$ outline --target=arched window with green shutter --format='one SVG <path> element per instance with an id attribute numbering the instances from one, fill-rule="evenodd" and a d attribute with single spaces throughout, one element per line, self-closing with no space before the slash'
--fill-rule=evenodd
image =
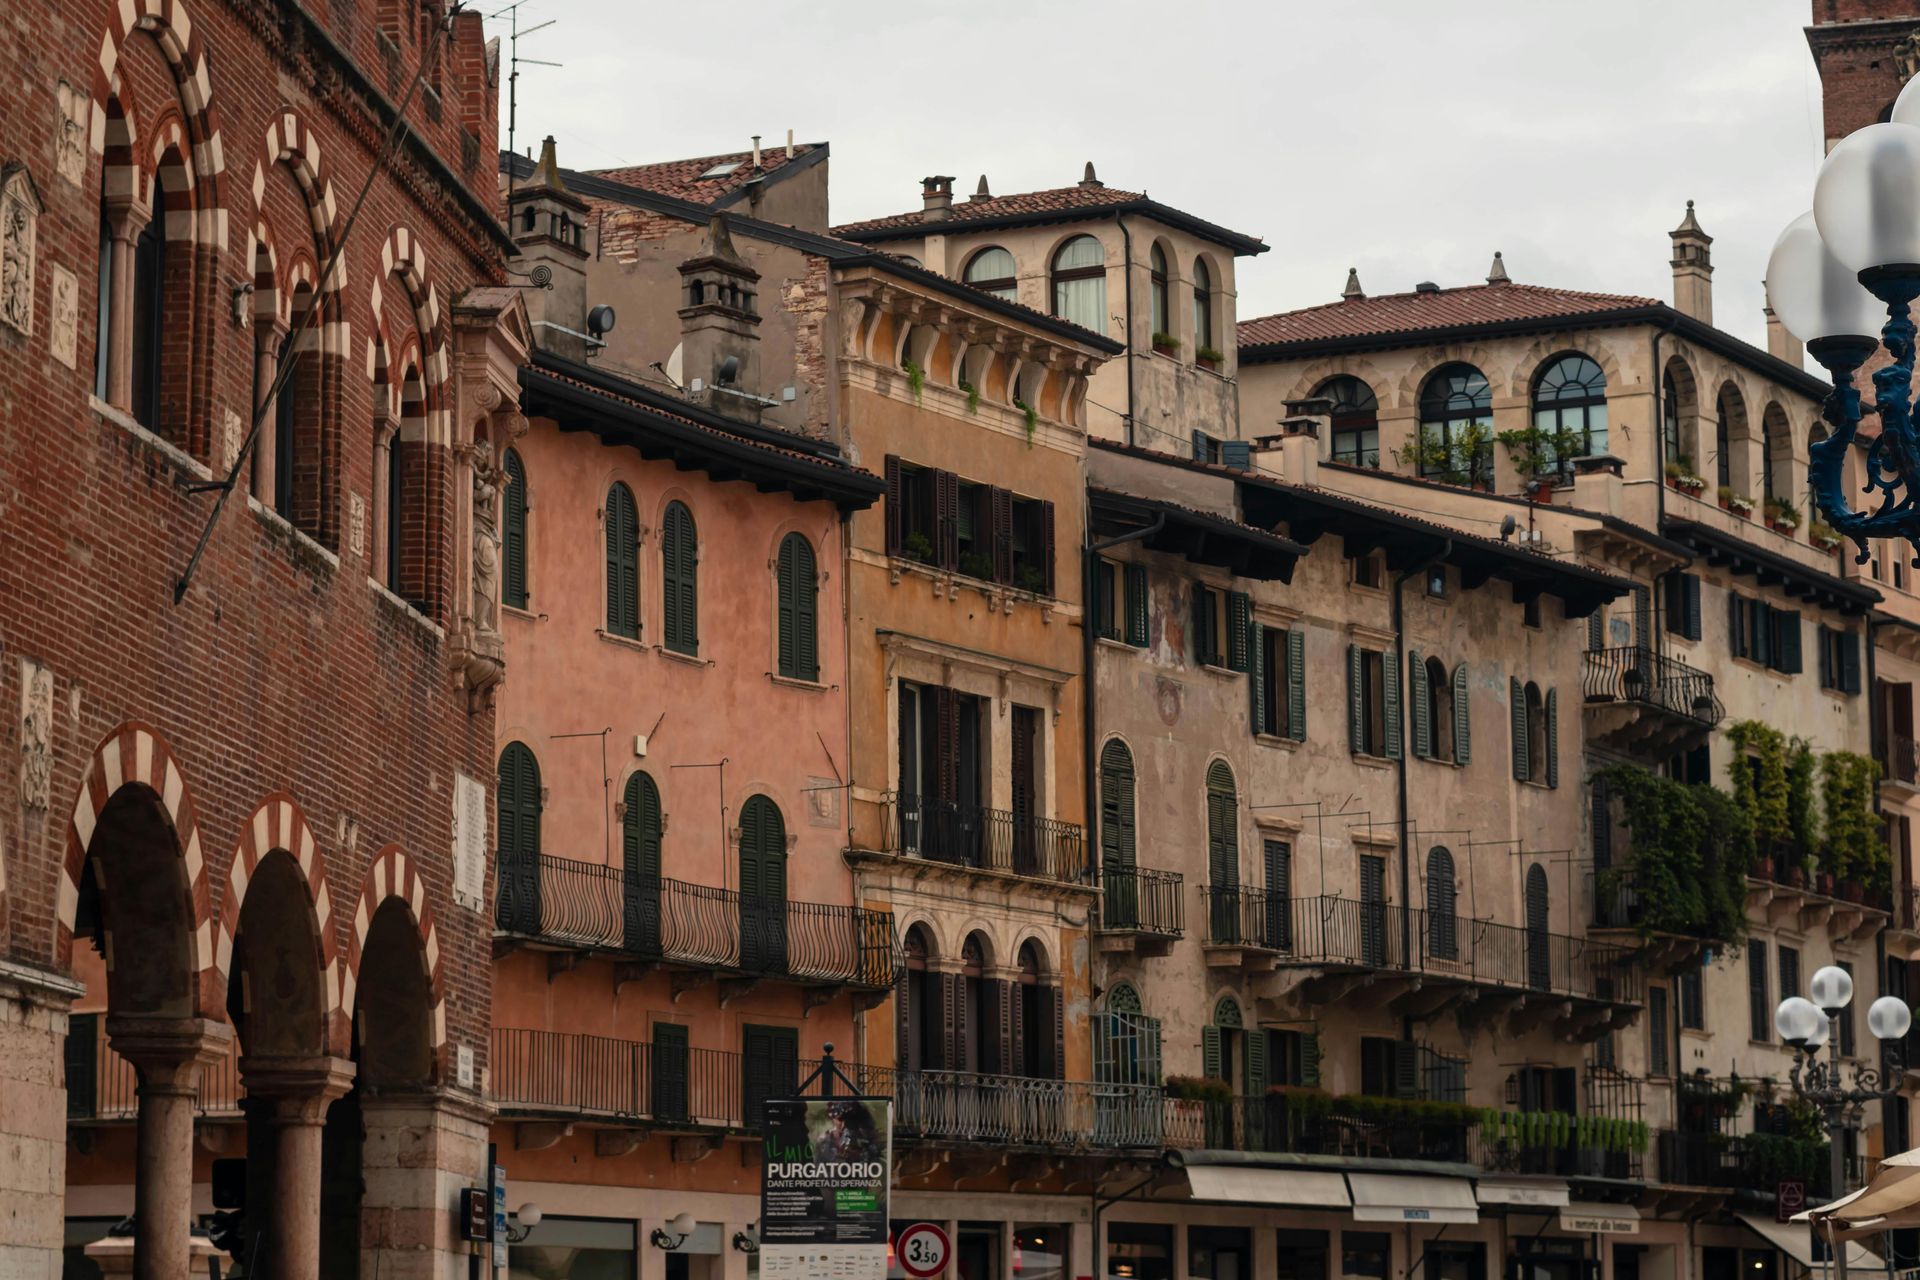
<path id="1" fill-rule="evenodd" d="M 1426 889 L 1428 928 L 1428 951 L 1430 957 L 1447 960 L 1458 960 L 1457 892 L 1455 881 L 1455 865 L 1450 851 L 1443 846 L 1434 846 L 1429 853 L 1426 872 Z"/>
<path id="2" fill-rule="evenodd" d="M 504 475 L 502 499 L 502 599 L 507 606 L 524 609 L 528 606 L 527 523 L 527 483 L 524 464 L 517 451 L 510 448 L 505 451 L 503 467 Z"/>
<path id="3" fill-rule="evenodd" d="M 640 633 L 638 589 L 638 529 L 637 510 L 632 493 L 624 483 L 616 482 L 608 490 L 605 511 L 607 630 L 610 634 L 637 640 Z"/>
<path id="4" fill-rule="evenodd" d="M 786 678 L 812 682 L 818 679 L 817 581 L 815 556 L 809 541 L 798 532 L 790 532 L 781 541 L 777 561 L 777 657 L 779 674 Z"/>
<path id="5" fill-rule="evenodd" d="M 1525 879 L 1525 925 L 1528 985 L 1537 990 L 1549 990 L 1552 982 L 1552 966 L 1549 929 L 1549 892 L 1547 875 L 1543 867 L 1536 863 L 1528 868 Z"/>
<path id="6" fill-rule="evenodd" d="M 1110 739 L 1101 750 L 1099 777 L 1100 828 L 1104 926 L 1110 929 L 1132 929 L 1138 925 L 1138 887 L 1135 873 L 1137 850 L 1134 764 L 1127 746 L 1118 739 Z"/>
<path id="7" fill-rule="evenodd" d="M 697 539 L 693 516 L 685 505 L 677 501 L 669 503 L 664 516 L 661 537 L 663 588 L 663 608 L 666 646 L 677 652 L 692 655 L 698 652 Z"/>
<path id="8" fill-rule="evenodd" d="M 535 936 L 540 932 L 541 906 L 539 870 L 541 793 L 540 771 L 532 751 L 519 741 L 508 743 L 499 756 L 496 801 L 496 868 L 497 886 L 496 919 L 501 930 Z"/>
<path id="9" fill-rule="evenodd" d="M 739 842 L 740 959 L 743 970 L 758 973 L 784 973 L 787 959 L 786 836 L 783 816 L 777 806 L 765 795 L 751 796 L 740 811 Z"/>
<path id="10" fill-rule="evenodd" d="M 641 955 L 656 956 L 660 954 L 662 807 L 658 787 L 647 773 L 637 771 L 628 779 L 623 796 L 622 817 L 623 842 L 622 883 L 624 949 Z"/>

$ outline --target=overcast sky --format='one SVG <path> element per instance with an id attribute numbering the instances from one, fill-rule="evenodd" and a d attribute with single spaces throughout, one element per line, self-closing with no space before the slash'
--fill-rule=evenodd
<path id="1" fill-rule="evenodd" d="M 841 222 L 918 208 L 921 175 L 948 172 L 967 193 L 984 171 L 997 195 L 1071 184 L 1090 158 L 1103 180 L 1268 241 L 1270 252 L 1238 264 L 1241 318 L 1336 300 L 1350 265 L 1371 293 L 1480 282 L 1499 248 L 1515 281 L 1671 298 L 1668 237 L 1690 197 L 1714 242 L 1716 321 L 1763 346 L 1761 274 L 1774 236 L 1809 205 L 1821 138 L 1819 86 L 1804 37 L 1808 0 L 1343 0 L 1268 0 L 1264 3 L 1002 0 L 933 7 L 851 0 L 644 5 L 593 0 L 524 0 L 519 25 L 559 22 L 521 40 L 521 55 L 565 63 L 562 69 L 522 65 L 518 147 L 553 132 L 567 167 L 594 168 L 746 149 L 751 135 L 831 142 L 832 219 Z"/>

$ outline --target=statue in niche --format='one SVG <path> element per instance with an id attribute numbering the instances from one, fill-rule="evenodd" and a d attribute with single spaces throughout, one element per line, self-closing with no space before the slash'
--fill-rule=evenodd
<path id="1" fill-rule="evenodd" d="M 41 203 L 33 183 L 24 166 L 16 164 L 0 169 L 0 320 L 24 334 L 32 333 L 37 218 L 41 211 Z"/>
<path id="2" fill-rule="evenodd" d="M 498 502 L 505 474 L 494 462 L 491 449 L 483 442 L 477 442 L 469 448 L 472 478 L 473 539 L 473 620 L 482 631 L 497 630 L 498 579 L 501 549 L 498 527 Z"/>

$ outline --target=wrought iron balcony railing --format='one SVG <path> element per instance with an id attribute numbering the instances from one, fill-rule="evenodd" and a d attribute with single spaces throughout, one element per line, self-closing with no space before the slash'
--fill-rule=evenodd
<path id="1" fill-rule="evenodd" d="M 1101 870 L 1102 892 L 1100 925 L 1103 930 L 1136 932 L 1174 938 L 1184 935 L 1183 877 L 1180 873 L 1154 870 L 1126 865 L 1104 865 Z"/>
<path id="2" fill-rule="evenodd" d="M 883 851 L 976 869 L 1038 878 L 1063 883 L 1086 883 L 1089 873 L 1084 856 L 1081 826 L 1035 815 L 953 803 L 908 793 L 888 793 L 884 799 Z"/>
<path id="3" fill-rule="evenodd" d="M 1910 734 L 1888 733 L 1883 736 L 1876 752 L 1885 780 L 1897 782 L 1911 786 L 1917 781 L 1915 740 Z"/>
<path id="4" fill-rule="evenodd" d="M 720 969 L 752 975 L 878 989 L 892 986 L 897 967 L 897 940 L 891 913 L 856 907 L 765 898 L 664 878 L 627 875 L 623 868 L 541 854 L 533 859 L 506 859 L 500 864 L 496 924 L 504 932 L 587 948 L 598 948 L 695 967 Z"/>
<path id="5" fill-rule="evenodd" d="M 1047 1147 L 1059 1149 L 1154 1148 L 1161 1144 L 1161 1090 L 1158 1086 L 1110 1084 L 955 1071 L 907 1071 L 866 1067 L 851 1075 L 866 1093 L 893 1097 L 896 1135 L 901 1140 Z"/>
<path id="6" fill-rule="evenodd" d="M 1713 676 L 1644 646 L 1630 645 L 1588 651 L 1583 654 L 1583 694 L 1587 703 L 1628 702 L 1648 706 L 1710 726 L 1724 718 L 1724 708 L 1714 691 Z"/>
<path id="7" fill-rule="evenodd" d="M 138 1113 L 137 1074 L 133 1064 L 111 1048 L 100 1014 L 75 1014 L 70 1017 L 68 1036 L 64 1044 L 68 1119 L 108 1121 L 136 1119 Z M 238 1068 L 240 1045 L 235 1036 L 222 1057 L 202 1064 L 194 1109 L 199 1116 L 239 1116 L 243 1089 Z"/>
<path id="8" fill-rule="evenodd" d="M 1207 884 L 1201 888 L 1207 924 L 1206 942 L 1216 946 L 1234 946 L 1285 953 L 1294 949 L 1293 919 L 1288 898 L 1280 892 L 1247 886 Z"/>
<path id="9" fill-rule="evenodd" d="M 1803 1181 L 1808 1196 L 1822 1200 L 1832 1198 L 1829 1149 L 1826 1143 L 1766 1134 L 1733 1135 L 1662 1130 L 1656 1137 L 1661 1181 L 1678 1185 L 1754 1191 L 1771 1196 L 1780 1181 Z M 1864 1181 L 1864 1164 L 1856 1157 L 1847 1160 L 1844 1174 L 1851 1189 Z"/>

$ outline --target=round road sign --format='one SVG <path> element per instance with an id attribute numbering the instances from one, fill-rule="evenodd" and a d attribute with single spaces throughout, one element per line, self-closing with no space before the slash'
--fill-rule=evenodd
<path id="1" fill-rule="evenodd" d="M 949 1238 L 943 1227 L 930 1223 L 917 1223 L 904 1228 L 898 1235 L 895 1246 L 898 1263 L 907 1275 L 922 1279 L 938 1275 L 946 1269 L 952 1252 Z"/>

